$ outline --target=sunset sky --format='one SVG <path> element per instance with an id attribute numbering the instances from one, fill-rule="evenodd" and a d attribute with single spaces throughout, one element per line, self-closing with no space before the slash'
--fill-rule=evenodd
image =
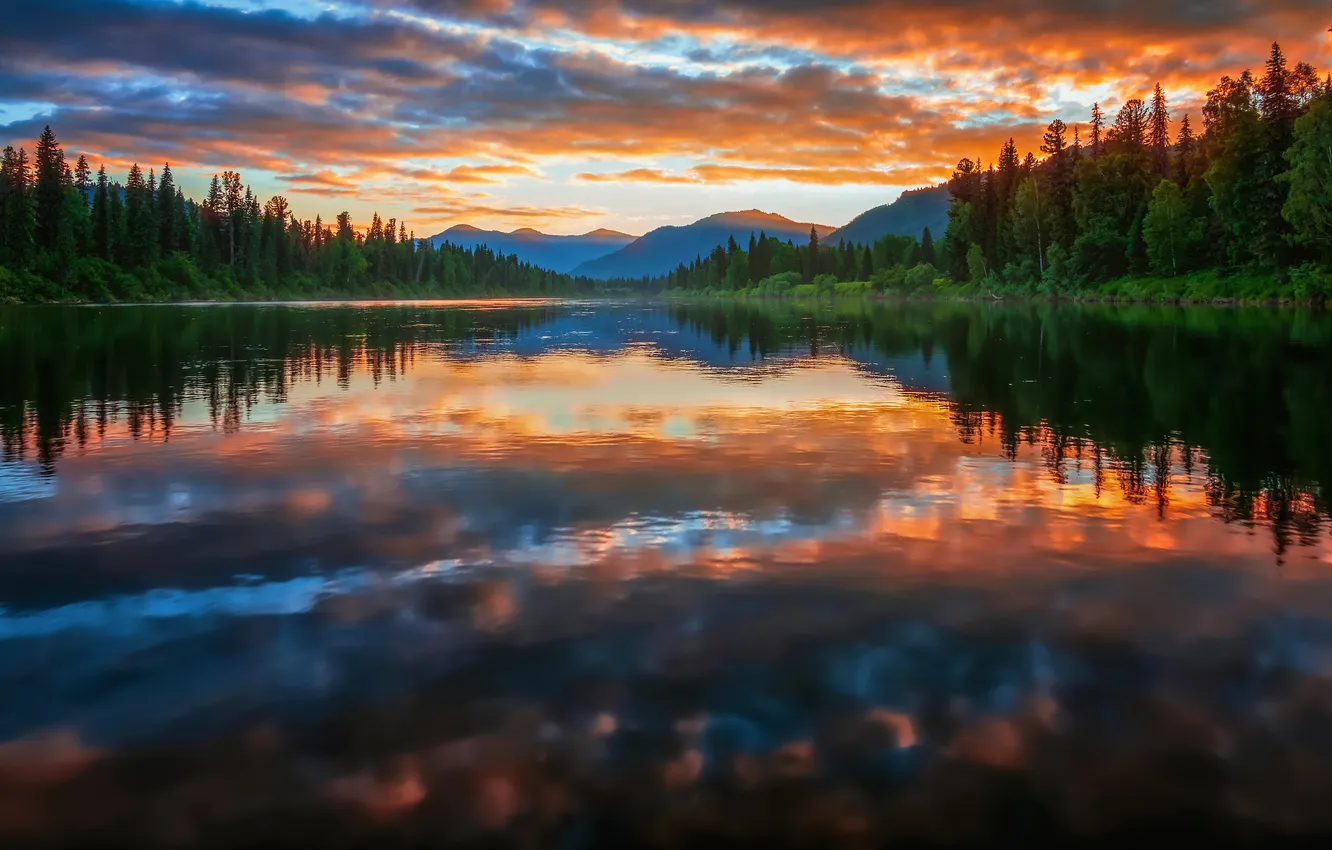
<path id="1" fill-rule="evenodd" d="M 1219 75 L 1261 65 L 1274 38 L 1296 59 L 1332 66 L 1329 0 L 935 0 L 798 2 L 794 0 L 393 0 L 324 3 L 311 0 L 213 0 L 205 4 L 122 0 L 45 0 L 0 26 L 0 141 L 31 147 L 43 124 L 50 123 L 72 156 L 82 152 L 122 176 L 132 161 L 158 166 L 169 160 L 188 194 L 200 195 L 213 172 L 236 168 L 261 196 L 285 194 L 301 218 L 348 209 L 362 223 L 373 210 L 403 219 L 422 237 L 456 223 L 577 233 L 604 226 L 636 234 L 721 211 L 756 208 L 836 226 L 908 188 L 945 179 L 960 156 L 992 160 L 1002 139 L 1015 134 L 1021 152 L 1037 149 L 1040 128 L 1054 117 L 1081 123 L 1096 99 L 1112 115 L 1125 96 L 1145 96 L 1159 79 L 1176 107 L 1194 106 Z"/>

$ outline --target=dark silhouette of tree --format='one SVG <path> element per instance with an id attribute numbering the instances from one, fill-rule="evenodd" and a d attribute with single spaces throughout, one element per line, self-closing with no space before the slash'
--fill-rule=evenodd
<path id="1" fill-rule="evenodd" d="M 81 154 L 78 159 L 74 172 L 74 186 L 85 206 L 91 204 L 91 171 L 86 156 Z"/>
<path id="2" fill-rule="evenodd" d="M 1090 149 L 1091 156 L 1096 157 L 1101 154 L 1104 140 L 1103 135 L 1104 129 L 1104 117 L 1098 103 L 1094 103 L 1092 108 L 1090 126 L 1091 126 Z"/>
<path id="3" fill-rule="evenodd" d="M 1110 140 L 1114 142 L 1118 150 L 1129 153 L 1136 153 L 1143 149 L 1147 141 L 1149 112 L 1142 99 L 1133 98 L 1127 101 L 1121 109 L 1109 133 Z"/>
<path id="4" fill-rule="evenodd" d="M 1193 160 L 1197 147 L 1197 141 L 1193 133 L 1188 114 L 1182 116 L 1179 132 L 1175 144 L 1176 157 L 1175 182 L 1185 188 L 1189 181 Z"/>
<path id="5" fill-rule="evenodd" d="M 1157 82 L 1153 93 L 1148 120 L 1148 130 L 1147 143 L 1158 173 L 1163 177 L 1167 175 L 1169 170 L 1170 137 L 1169 114 L 1167 99 L 1161 85 Z"/>
<path id="6" fill-rule="evenodd" d="M 66 168 L 63 153 L 50 126 L 46 125 L 38 141 L 34 157 L 35 174 L 32 195 L 35 218 L 35 243 L 39 250 L 55 250 L 59 241 L 62 229 L 69 226 L 65 217 Z"/>
<path id="7" fill-rule="evenodd" d="M 158 242 L 160 254 L 166 256 L 177 250 L 179 245 L 179 230 L 182 225 L 178 218 L 176 190 L 173 173 L 168 162 L 163 167 L 162 176 L 157 188 L 156 197 L 156 214 L 159 238 Z"/>

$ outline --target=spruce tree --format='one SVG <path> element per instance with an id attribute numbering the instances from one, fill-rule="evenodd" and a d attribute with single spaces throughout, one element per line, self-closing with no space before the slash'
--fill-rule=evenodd
<path id="1" fill-rule="evenodd" d="M 91 204 L 91 171 L 86 156 L 82 154 L 78 158 L 74 174 L 74 184 L 80 199 L 86 207 Z"/>
<path id="2" fill-rule="evenodd" d="M 1192 130 L 1189 117 L 1187 113 L 1181 119 L 1180 129 L 1175 144 L 1176 155 L 1175 182 L 1183 188 L 1187 188 L 1189 181 L 1193 160 L 1193 156 L 1197 146 L 1197 142 Z"/>
<path id="3" fill-rule="evenodd" d="M 128 252 L 126 241 L 125 203 L 122 197 L 122 188 L 113 182 L 108 188 L 108 226 L 109 236 L 107 242 L 111 249 L 111 260 L 123 266 L 128 265 Z"/>
<path id="4" fill-rule="evenodd" d="M 107 261 L 113 261 L 115 254 L 110 214 L 109 186 L 105 166 L 99 168 L 96 186 L 94 191 L 92 207 L 92 239 L 95 255 Z"/>
<path id="5" fill-rule="evenodd" d="M 1098 103 L 1093 104 L 1090 124 L 1091 128 L 1090 149 L 1090 155 L 1095 158 L 1102 153 L 1104 138 L 1103 139 L 1104 117 Z"/>
<path id="6" fill-rule="evenodd" d="M 1147 140 L 1153 161 L 1159 175 L 1166 176 L 1168 171 L 1170 142 L 1169 131 L 1169 116 L 1167 100 L 1161 85 L 1157 83 L 1154 89 L 1148 120 L 1148 136 Z"/>
<path id="7" fill-rule="evenodd" d="M 38 249 L 55 250 L 60 239 L 62 229 L 70 226 L 65 217 L 67 208 L 65 202 L 66 174 L 67 170 L 63 152 L 48 124 L 39 138 L 35 154 L 35 179 L 32 196 L 36 222 L 35 239 Z"/>
<path id="8" fill-rule="evenodd" d="M 35 220 L 26 155 L 22 148 L 16 151 L 13 147 L 5 147 L 0 165 L 0 263 L 20 268 L 31 262 L 35 248 Z"/>
<path id="9" fill-rule="evenodd" d="M 126 204 L 125 227 L 126 248 L 124 259 L 128 268 L 141 268 L 150 265 L 156 257 L 159 238 L 155 222 L 152 193 L 136 162 L 129 172 L 126 188 Z"/>
<path id="10" fill-rule="evenodd" d="M 174 182 L 174 176 L 167 162 L 157 187 L 156 200 L 159 254 L 164 257 L 169 256 L 179 248 L 179 227 L 177 191 Z"/>

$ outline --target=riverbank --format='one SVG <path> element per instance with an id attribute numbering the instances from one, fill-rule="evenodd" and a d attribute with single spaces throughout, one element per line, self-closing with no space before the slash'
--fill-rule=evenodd
<path id="1" fill-rule="evenodd" d="M 1063 287 L 1035 288 L 989 283 L 957 282 L 944 278 L 934 280 L 932 285 L 914 288 L 896 287 L 881 288 L 867 281 L 839 282 L 826 287 L 809 284 L 786 287 L 751 286 L 743 289 L 667 290 L 661 293 L 662 297 L 673 299 L 895 299 L 1006 300 L 1207 304 L 1228 304 L 1263 306 L 1286 305 L 1321 306 L 1332 293 L 1332 274 L 1312 267 L 1301 267 L 1283 274 L 1269 273 L 1226 275 L 1211 271 L 1169 278 L 1143 277 L 1123 278 L 1084 288 Z"/>
<path id="2" fill-rule="evenodd" d="M 94 292 L 60 286 L 45 278 L 28 273 L 16 273 L 0 265 L 0 304 L 127 304 L 216 302 L 391 301 L 573 297 L 617 297 L 650 296 L 674 300 L 716 299 L 871 300 L 912 299 L 1160 303 L 1273 306 L 1321 306 L 1332 293 L 1332 273 L 1308 265 L 1285 272 L 1224 275 L 1214 270 L 1169 278 L 1143 277 L 1124 278 L 1086 287 L 1027 287 L 988 282 L 979 284 L 942 278 L 920 287 L 883 286 L 867 281 L 843 281 L 829 285 L 799 284 L 792 286 L 753 285 L 740 289 L 669 289 L 653 294 L 625 288 L 548 292 L 492 287 L 484 289 L 447 289 L 433 283 L 379 281 L 345 289 L 326 287 L 313 278 L 297 277 L 280 286 L 246 286 L 229 279 L 206 278 L 176 281 L 155 276 L 149 280 L 123 275 L 140 286 L 121 285 L 114 293 L 101 288 Z"/>

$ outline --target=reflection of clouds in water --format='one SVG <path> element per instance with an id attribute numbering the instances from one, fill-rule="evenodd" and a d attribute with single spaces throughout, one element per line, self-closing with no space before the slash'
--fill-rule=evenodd
<path id="1" fill-rule="evenodd" d="M 55 479 L 42 475 L 35 466 L 23 463 L 10 463 L 0 462 L 0 503 L 49 498 L 57 494 L 57 483 Z"/>

